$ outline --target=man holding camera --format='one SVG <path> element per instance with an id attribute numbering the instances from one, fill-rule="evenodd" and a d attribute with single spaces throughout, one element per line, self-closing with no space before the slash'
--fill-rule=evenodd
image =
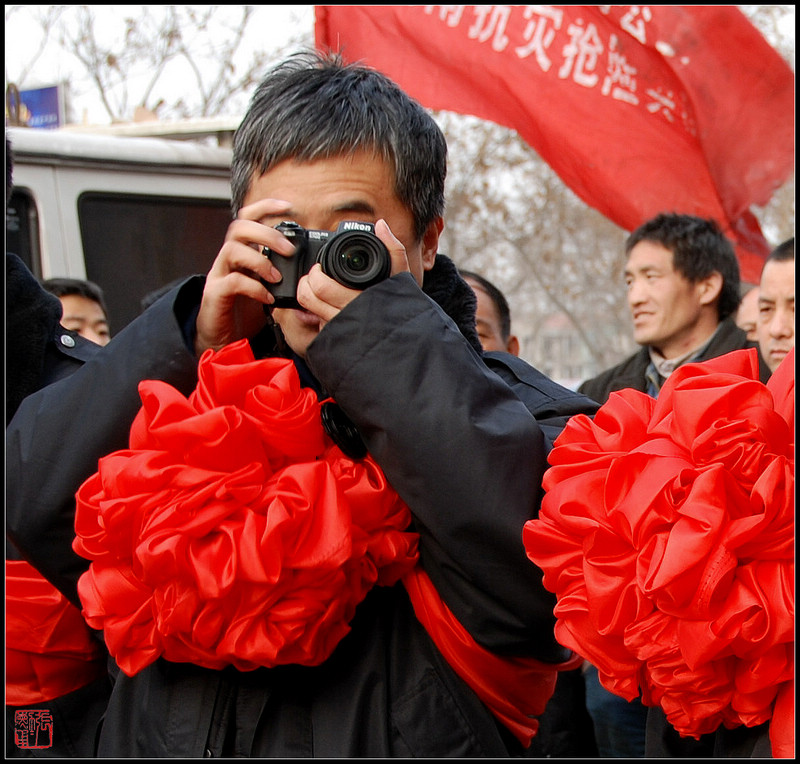
<path id="1" fill-rule="evenodd" d="M 411 528 L 419 536 L 418 576 L 371 589 L 357 607 L 348 632 L 319 665 L 288 664 L 245 671 L 157 659 L 131 676 L 119 672 L 98 739 L 99 757 L 455 757 L 520 755 L 554 686 L 557 669 L 574 667 L 573 657 L 554 640 L 553 596 L 543 589 L 541 572 L 528 561 L 521 540 L 523 524 L 537 513 L 548 447 L 569 415 L 597 409 L 588 399 L 557 386 L 517 358 L 482 356 L 474 324 L 474 295 L 448 259 L 436 253 L 444 218 L 445 139 L 429 115 L 385 77 L 362 66 L 345 66 L 335 57 L 297 56 L 274 69 L 259 86 L 234 141 L 232 196 L 236 218 L 206 279 L 192 279 L 162 298 L 104 349 L 102 360 L 89 364 L 59 388 L 24 404 L 10 431 L 9 524 L 13 537 L 46 575 L 75 602 L 77 581 L 89 563 L 64 551 L 71 538 L 72 494 L 97 467 L 97 458 L 126 446 L 128 430 L 139 406 L 135 383 L 148 377 L 164 380 L 186 395 L 196 383 L 197 358 L 247 337 L 256 356 L 290 357 L 304 385 L 334 399 L 345 419 L 344 431 L 360 440 L 410 510 Z M 80 399 L 84 427 L 69 422 L 90 446 L 61 463 L 51 455 L 44 412 L 51 406 L 71 407 Z M 374 261 L 388 263 L 390 275 L 363 289 L 357 276 Z M 348 274 L 335 274 L 322 255 L 328 245 L 338 252 Z M 358 232 L 355 248 L 340 246 L 345 227 Z M 55 502 L 62 508 L 56 517 L 41 510 Z"/>

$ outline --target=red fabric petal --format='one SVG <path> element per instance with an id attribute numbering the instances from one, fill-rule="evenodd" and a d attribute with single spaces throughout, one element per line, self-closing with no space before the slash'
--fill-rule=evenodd
<path id="1" fill-rule="evenodd" d="M 105 660 L 99 644 L 93 636 L 77 608 L 71 603 L 27 562 L 6 560 L 6 705 L 19 706 L 47 701 L 76 690 L 88 684 L 105 673 Z"/>
<path id="2" fill-rule="evenodd" d="M 794 365 L 795 351 L 793 347 L 784 359 L 773 373 L 767 383 L 767 387 L 773 395 L 775 409 L 790 426 L 792 430 L 791 441 L 794 445 L 794 430 L 795 408 L 794 394 L 795 390 L 795 380 Z"/>
<path id="3" fill-rule="evenodd" d="M 614 393 L 593 419 L 573 417 L 556 442 L 544 480 L 546 494 L 539 517 L 526 523 L 522 536 L 529 558 L 543 570 L 545 586 L 556 594 L 557 638 L 597 666 L 604 686 L 629 700 L 640 693 L 646 705 L 660 705 L 679 734 L 696 737 L 719 727 L 752 726 L 777 717 L 778 701 L 794 678 L 794 475 L 793 375 L 783 367 L 766 386 L 759 382 L 756 352 L 743 350 L 700 364 L 686 364 L 671 375 L 656 401 L 631 389 Z M 784 709 L 779 724 L 782 750 L 788 748 Z"/>
<path id="4" fill-rule="evenodd" d="M 773 720 L 770 726 L 770 738 L 773 758 L 795 758 L 795 696 L 794 677 L 792 680 L 783 684 L 778 692 L 775 704 Z"/>

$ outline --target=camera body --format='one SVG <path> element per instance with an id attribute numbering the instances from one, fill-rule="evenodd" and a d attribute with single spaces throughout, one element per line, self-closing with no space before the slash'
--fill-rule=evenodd
<path id="1" fill-rule="evenodd" d="M 315 263 L 319 263 L 324 273 L 349 288 L 362 290 L 387 278 L 391 272 L 391 262 L 389 253 L 385 246 L 375 234 L 373 224 L 356 221 L 344 221 L 339 224 L 336 231 L 306 229 L 296 223 L 284 221 L 275 227 L 295 245 L 295 253 L 287 257 L 264 247 L 262 252 L 282 275 L 282 280 L 276 284 L 264 282 L 275 299 L 274 306 L 281 308 L 300 308 L 295 295 L 300 278 L 308 272 Z"/>

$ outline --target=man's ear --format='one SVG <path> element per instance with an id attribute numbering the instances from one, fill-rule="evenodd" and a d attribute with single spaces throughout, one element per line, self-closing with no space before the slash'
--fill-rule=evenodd
<path id="1" fill-rule="evenodd" d="M 444 227 L 444 222 L 443 217 L 439 216 L 434 219 L 428 226 L 422 238 L 422 260 L 423 270 L 427 271 L 432 269 L 434 264 L 436 255 L 438 251 L 438 244 L 441 233 Z"/>
<path id="2" fill-rule="evenodd" d="M 723 284 L 723 277 L 719 272 L 714 271 L 707 277 L 698 282 L 698 286 L 700 290 L 700 305 L 709 305 L 719 298 Z"/>

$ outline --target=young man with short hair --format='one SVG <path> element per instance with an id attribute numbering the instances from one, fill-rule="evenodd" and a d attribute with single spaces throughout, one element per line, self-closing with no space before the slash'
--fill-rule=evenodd
<path id="1" fill-rule="evenodd" d="M 511 331 L 511 318 L 510 309 L 505 296 L 499 288 L 487 279 L 479 274 L 461 269 L 460 272 L 465 281 L 471 286 L 476 296 L 476 326 L 479 338 L 484 351 L 494 351 L 507 352 L 518 357 L 520 348 L 518 339 Z"/>
<path id="2" fill-rule="evenodd" d="M 102 289 L 93 281 L 63 277 L 55 277 L 42 281 L 45 290 L 58 297 L 62 306 L 61 325 L 102 346 L 107 345 L 111 338 L 107 310 Z"/>
<path id="3" fill-rule="evenodd" d="M 625 247 L 627 258 L 625 277 L 628 304 L 632 319 L 634 337 L 641 349 L 621 363 L 582 383 L 578 391 L 603 404 L 612 391 L 630 387 L 656 396 L 667 376 L 685 362 L 709 359 L 736 350 L 756 346 L 735 323 L 735 313 L 739 304 L 739 267 L 733 247 L 714 221 L 678 213 L 662 213 L 641 225 L 627 239 Z M 763 380 L 768 379 L 768 371 L 761 358 Z"/>

